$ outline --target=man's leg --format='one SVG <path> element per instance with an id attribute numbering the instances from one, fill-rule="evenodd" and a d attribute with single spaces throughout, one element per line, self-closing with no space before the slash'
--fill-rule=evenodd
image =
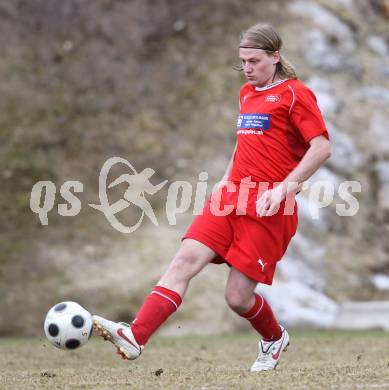
<path id="1" fill-rule="evenodd" d="M 273 341 L 279 339 L 281 336 L 281 329 L 272 311 L 270 306 L 262 296 L 254 293 L 257 282 L 253 280 L 234 268 L 232 268 L 228 279 L 225 294 L 226 300 L 231 309 L 241 316 L 247 319 L 258 333 L 260 333 L 264 340 L 269 341 Z"/>
<path id="2" fill-rule="evenodd" d="M 140 345 L 145 345 L 149 338 L 161 325 L 169 316 L 177 310 L 187 290 L 190 280 L 206 266 L 215 256 L 215 252 L 199 242 L 191 239 L 184 239 L 179 250 L 173 259 L 164 275 L 161 278 L 152 292 L 147 298 L 138 312 L 134 321 L 131 327 L 135 338 Z"/>
<path id="3" fill-rule="evenodd" d="M 282 328 L 277 321 L 269 305 L 263 297 L 254 293 L 257 282 L 249 278 L 238 270 L 232 268 L 228 278 L 225 295 L 227 302 L 231 309 L 244 318 L 246 318 L 257 332 L 262 336 L 259 346 L 260 352 L 257 359 L 251 367 L 251 371 L 262 371 L 276 368 L 282 351 L 286 350 L 289 343 L 289 336 L 285 329 Z"/>
<path id="4" fill-rule="evenodd" d="M 139 356 L 144 346 L 152 334 L 165 322 L 167 318 L 177 310 L 188 287 L 190 280 L 198 273 L 216 256 L 216 253 L 203 244 L 195 240 L 189 239 L 185 239 L 182 243 L 180 248 L 170 264 L 167 270 L 157 284 L 153 291 L 146 299 L 137 314 L 135 319 L 130 327 L 126 326 L 122 323 L 115 323 L 98 316 L 94 316 L 94 327 L 104 338 L 112 342 L 117 348 L 120 355 L 126 359 L 134 359 Z"/>

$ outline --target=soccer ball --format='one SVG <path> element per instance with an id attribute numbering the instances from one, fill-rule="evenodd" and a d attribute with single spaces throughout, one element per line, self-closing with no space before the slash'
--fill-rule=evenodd
<path id="1" fill-rule="evenodd" d="M 92 334 L 92 327 L 93 321 L 90 313 L 76 302 L 67 301 L 56 304 L 49 310 L 46 316 L 44 324 L 44 329 L 46 336 L 51 343 L 58 348 L 68 350 L 70 350 L 78 348 L 86 343 Z"/>

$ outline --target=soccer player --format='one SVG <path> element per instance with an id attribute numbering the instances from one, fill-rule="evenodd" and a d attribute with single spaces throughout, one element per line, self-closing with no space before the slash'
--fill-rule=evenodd
<path id="1" fill-rule="evenodd" d="M 178 309 L 187 290 L 190 280 L 209 263 L 227 263 L 230 267 L 225 293 L 226 302 L 232 310 L 248 321 L 261 336 L 258 357 L 251 367 L 251 371 L 256 372 L 274 369 L 289 344 L 289 334 L 277 321 L 267 301 L 254 291 L 258 283 L 272 284 L 277 262 L 281 259 L 297 227 L 297 211 L 294 197 L 302 185 L 330 156 L 330 145 L 326 128 L 314 94 L 299 80 L 293 67 L 281 54 L 282 41 L 276 30 L 270 25 L 257 24 L 242 33 L 239 48 L 241 67 L 248 82 L 240 89 L 240 113 L 237 125 L 237 141 L 235 149 L 220 186 L 206 203 L 202 215 L 197 216 L 184 236 L 180 247 L 165 273 L 144 302 L 131 325 L 113 322 L 94 315 L 94 328 L 106 339 L 110 340 L 117 348 L 117 352 L 125 359 L 134 359 L 138 357 L 152 334 Z"/>

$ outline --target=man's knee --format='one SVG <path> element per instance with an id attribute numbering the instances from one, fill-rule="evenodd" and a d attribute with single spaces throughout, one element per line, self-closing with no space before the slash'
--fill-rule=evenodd
<path id="1" fill-rule="evenodd" d="M 226 289 L 225 294 L 225 299 L 229 307 L 234 311 L 238 313 L 242 313 L 249 310 L 250 299 L 252 298 L 252 294 L 249 295 L 233 289 Z"/>

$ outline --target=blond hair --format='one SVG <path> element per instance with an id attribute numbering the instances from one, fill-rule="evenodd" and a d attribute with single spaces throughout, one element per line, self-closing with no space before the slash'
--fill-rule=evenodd
<path id="1" fill-rule="evenodd" d="M 282 44 L 282 39 L 274 27 L 268 24 L 255 24 L 241 34 L 239 47 L 260 49 L 264 50 L 268 55 L 281 50 Z M 276 72 L 280 78 L 297 79 L 298 77 L 295 69 L 291 63 L 280 54 L 280 60 L 276 65 Z M 234 68 L 238 70 L 242 70 L 242 66 Z"/>

